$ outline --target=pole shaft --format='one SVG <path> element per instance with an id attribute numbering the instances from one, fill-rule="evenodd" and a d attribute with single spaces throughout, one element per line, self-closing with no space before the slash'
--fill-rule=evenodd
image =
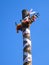
<path id="1" fill-rule="evenodd" d="M 23 65 L 32 65 L 32 61 L 31 48 L 31 44 L 30 33 L 30 29 L 28 28 L 24 28 L 23 32 L 22 30 L 23 36 Z"/>

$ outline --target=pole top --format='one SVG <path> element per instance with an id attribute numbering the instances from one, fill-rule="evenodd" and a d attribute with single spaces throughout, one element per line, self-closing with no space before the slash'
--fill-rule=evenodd
<path id="1" fill-rule="evenodd" d="M 28 10 L 24 9 L 22 11 L 22 19 L 23 19 L 28 16 L 30 16 L 30 14 Z"/>

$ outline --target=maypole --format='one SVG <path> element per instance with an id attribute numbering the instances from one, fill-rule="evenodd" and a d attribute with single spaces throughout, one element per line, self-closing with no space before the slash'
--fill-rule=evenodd
<path id="1" fill-rule="evenodd" d="M 17 33 L 20 31 L 18 30 L 22 31 L 23 39 L 23 65 L 32 65 L 32 60 L 31 47 L 32 45 L 31 44 L 30 31 L 30 26 L 35 20 L 38 16 L 38 13 L 34 12 L 35 11 L 31 12 L 33 11 L 29 11 L 25 9 L 23 10 L 22 11 L 22 18 L 21 23 L 16 26 Z M 32 15 L 32 16 L 29 15 L 33 14 Z"/>

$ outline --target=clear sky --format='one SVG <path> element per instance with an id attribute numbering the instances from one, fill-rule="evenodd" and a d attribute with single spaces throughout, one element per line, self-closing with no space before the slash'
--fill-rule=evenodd
<path id="1" fill-rule="evenodd" d="M 31 34 L 32 48 L 32 56 L 33 62 L 32 60 L 32 65 L 49 65 L 49 0 L 0 0 L 0 65 L 23 65 L 23 58 L 22 60 L 23 56 L 23 43 L 22 32 L 20 32 L 17 34 L 16 32 L 15 21 L 18 23 L 20 23 L 20 19 L 22 19 L 21 13 L 22 9 L 26 9 L 30 10 L 31 8 L 36 11 L 40 13 L 40 17 L 36 20 L 36 22 L 32 24 L 30 28 Z"/>

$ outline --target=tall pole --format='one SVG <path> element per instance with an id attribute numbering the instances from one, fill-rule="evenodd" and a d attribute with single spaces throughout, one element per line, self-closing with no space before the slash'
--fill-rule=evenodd
<path id="1" fill-rule="evenodd" d="M 30 31 L 30 22 L 29 24 L 30 19 L 29 21 L 30 16 L 29 12 L 27 10 L 23 10 L 22 13 L 22 18 L 24 19 L 26 16 L 26 24 L 23 25 L 22 23 L 23 27 L 22 29 L 23 39 L 23 65 L 32 65 L 32 59 L 31 48 L 31 44 Z"/>
<path id="2" fill-rule="evenodd" d="M 34 14 L 31 18 L 30 15 L 30 13 L 29 13 L 26 9 L 22 10 L 22 19 L 21 24 L 18 24 L 16 28 L 16 29 L 18 33 L 20 29 L 22 31 L 23 39 L 23 65 L 32 65 L 32 60 L 31 47 L 32 45 L 31 44 L 30 31 L 30 25 L 33 24 L 31 23 L 35 21 L 35 20 L 38 16 Z M 33 13 L 33 12 L 32 11 L 32 13 Z"/>

